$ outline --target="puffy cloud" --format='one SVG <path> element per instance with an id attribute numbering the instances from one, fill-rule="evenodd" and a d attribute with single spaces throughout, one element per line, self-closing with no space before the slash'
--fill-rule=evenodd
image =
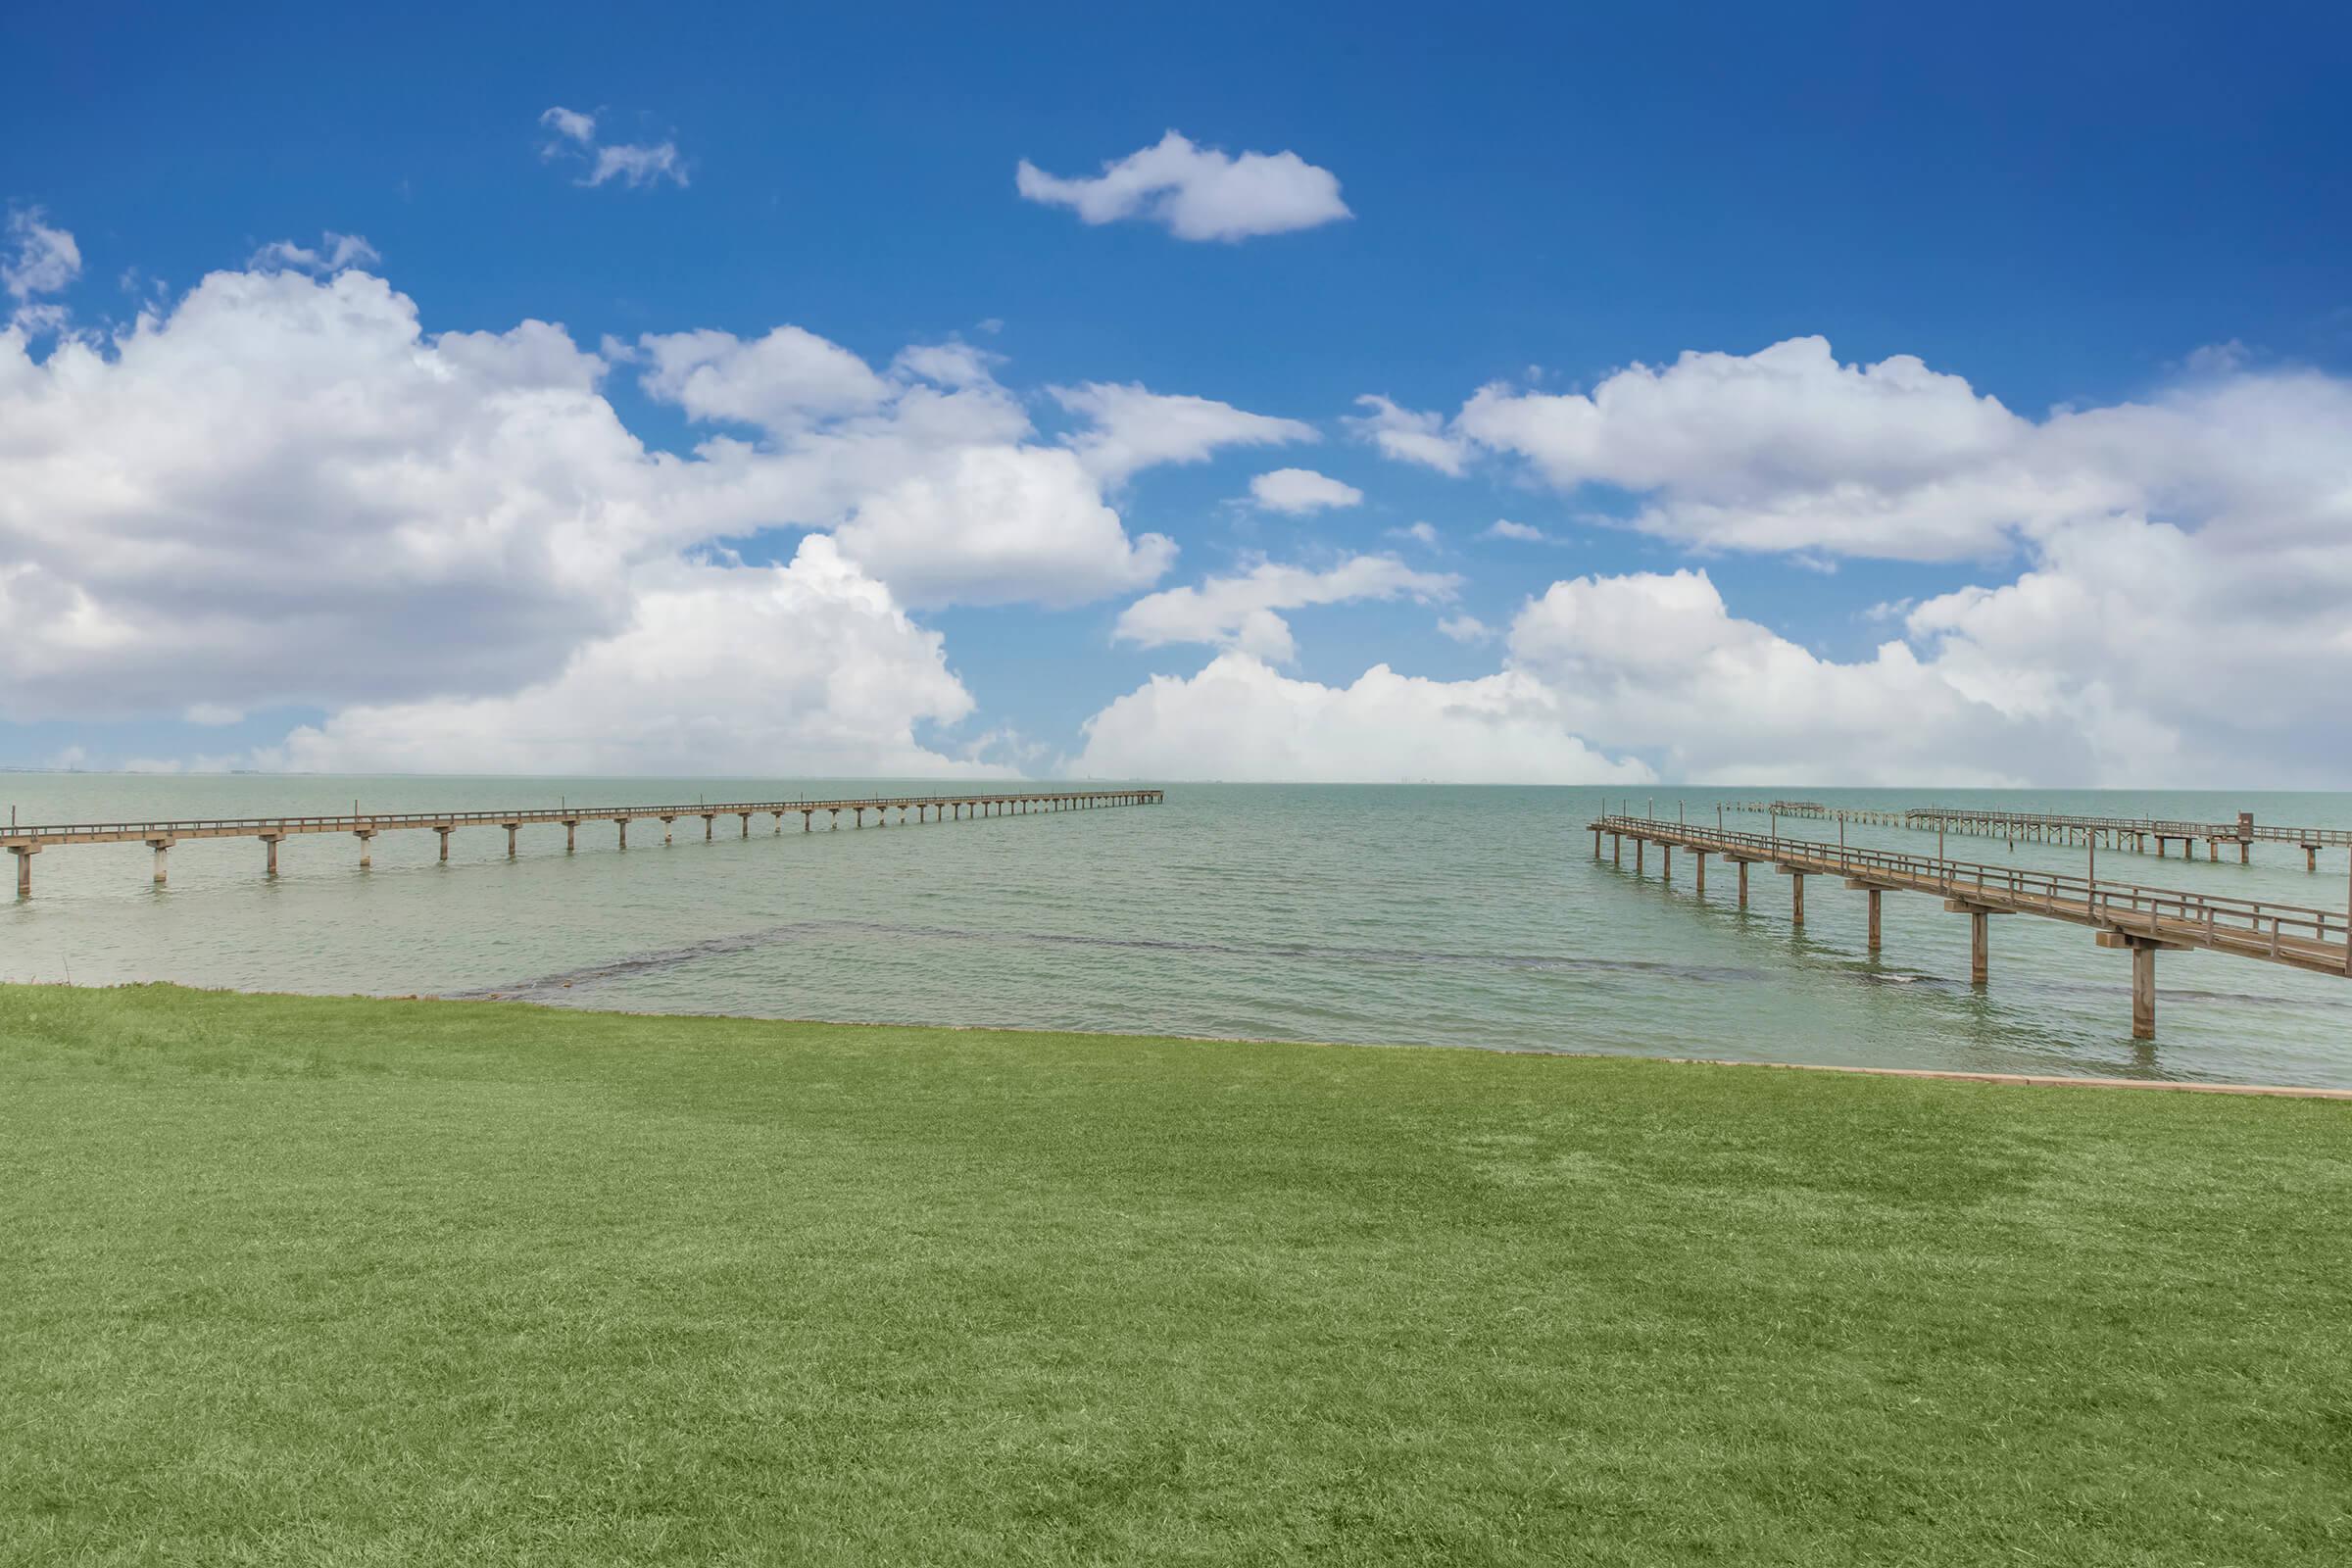
<path id="1" fill-rule="evenodd" d="M 1255 475 L 1249 484 L 1252 503 L 1260 509 L 1295 515 L 1305 515 L 1321 510 L 1354 507 L 1363 501 L 1363 493 L 1354 487 L 1310 469 L 1286 467 Z"/>
<path id="2" fill-rule="evenodd" d="M 1431 467 L 1453 477 L 1462 474 L 1474 449 L 1469 439 L 1447 431 L 1444 416 L 1405 409 L 1386 397 L 1368 394 L 1356 398 L 1357 405 L 1372 410 L 1368 415 L 1348 418 L 1347 423 L 1359 438 L 1373 443 L 1388 457 Z"/>
<path id="3" fill-rule="evenodd" d="M 1480 533 L 1480 538 L 1526 542 L 1547 542 L 1547 537 L 1541 529 L 1507 519 L 1498 518 Z"/>
<path id="4" fill-rule="evenodd" d="M 79 275 L 82 264 L 78 247 L 72 232 L 46 223 L 43 210 L 36 207 L 11 212 L 5 227 L 10 253 L 0 263 L 0 284 L 20 303 L 64 290 Z"/>
<path id="5" fill-rule="evenodd" d="M 305 247 L 286 239 L 272 242 L 257 251 L 248 266 L 260 271 L 291 269 L 318 273 L 338 271 L 347 268 L 371 266 L 381 260 L 380 253 L 363 236 L 324 231 L 319 247 Z"/>
<path id="6" fill-rule="evenodd" d="M 1152 647 L 1192 641 L 1241 649 L 1265 660 L 1287 663 L 1296 654 L 1290 627 L 1278 612 L 1311 606 L 1404 599 L 1422 603 L 1450 600 L 1459 588 L 1458 576 L 1418 571 L 1389 556 L 1355 556 L 1323 572 L 1262 561 L 1243 575 L 1211 578 L 1199 586 L 1163 591 L 1137 601 L 1122 613 L 1114 628 L 1114 637 Z"/>
<path id="7" fill-rule="evenodd" d="M 1061 608 L 1149 585 L 1162 575 L 1175 559 L 1176 546 L 1163 535 L 1148 534 L 1132 541 L 1071 453 L 1052 449 L 996 446 L 964 448 L 937 474 L 911 476 L 862 502 L 836 533 L 843 551 L 885 578 L 910 605 L 1036 603 Z"/>
<path id="8" fill-rule="evenodd" d="M 609 365 L 555 326 L 529 320 L 503 332 L 423 332 L 413 302 L 364 270 L 221 272 L 107 342 L 68 342 L 36 361 L 22 331 L 0 331 L 0 618 L 12 641 L 0 713 L 16 718 L 249 711 L 297 703 L 334 709 L 487 700 L 557 678 L 580 652 L 638 625 L 655 572 L 770 526 L 832 530 L 827 545 L 901 605 L 1023 600 L 1062 605 L 1148 586 L 1165 570 L 1175 547 L 1156 534 L 1131 540 L 1073 452 L 1037 444 L 1022 407 L 972 356 L 919 350 L 884 375 L 814 335 L 787 328 L 748 341 L 710 332 L 650 337 L 631 351 L 651 390 L 703 419 L 755 426 L 758 438 L 715 434 L 685 458 L 646 450 L 600 391 Z"/>
<path id="9" fill-rule="evenodd" d="M 1432 550 L 1440 549 L 1442 537 L 1434 525 L 1423 519 L 1410 524 L 1386 530 L 1389 536 L 1408 540 Z"/>
<path id="10" fill-rule="evenodd" d="M 570 110 L 560 106 L 554 106 L 543 112 L 539 122 L 554 131 L 559 138 L 585 146 L 593 145 L 596 122 L 592 114 Z M 550 154 L 555 150 L 551 145 Z"/>
<path id="11" fill-rule="evenodd" d="M 972 710 L 972 699 L 946 665 L 941 636 L 912 624 L 884 588 L 844 559 L 829 538 L 806 538 L 790 565 L 760 568 L 665 561 L 637 569 L 628 625 L 576 649 L 559 673 L 511 694 L 353 707 L 289 736 L 278 760 L 297 768 L 352 772 L 436 770 L 674 774 L 685 758 L 698 769 L 742 774 L 923 775 L 1003 771 L 940 755 L 915 738 L 919 723 L 958 721 Z"/>
<path id="12" fill-rule="evenodd" d="M 1154 676 L 1145 686 L 1112 702 L 1084 724 L 1085 746 L 1071 767 L 1097 776 L 1294 780 L 1303 782 L 1413 781 L 1543 783 L 1638 783 L 1652 776 L 1638 760 L 1611 760 L 1565 728 L 1557 695 L 1542 682 L 1513 669 L 1473 680 L 1449 682 L 1401 675 L 1381 663 L 1345 688 L 1286 677 L 1248 652 L 1228 652 L 1192 677 Z"/>
<path id="13" fill-rule="evenodd" d="M 1518 614 L 1507 637 L 1512 667 L 1555 692 L 1566 722 L 1606 744 L 1655 751 L 1667 775 L 1698 781 L 1792 783 L 1832 776 L 1858 784 L 1927 783 L 1991 785 L 2090 776 L 2097 758 L 2083 736 L 2054 714 L 1991 701 L 1936 662 L 1924 662 L 1902 641 L 1884 643 L 1869 662 L 1830 662 L 1751 621 L 1734 617 L 1704 571 L 1682 570 L 1558 581 Z"/>
<path id="14" fill-rule="evenodd" d="M 587 167 L 575 183 L 594 188 L 616 178 L 633 189 L 667 179 L 681 187 L 689 185 L 689 172 L 673 140 L 637 144 L 599 144 L 596 139 L 597 120 L 595 115 L 555 105 L 544 111 L 538 121 L 554 134 L 540 149 L 544 159 L 583 160 Z"/>
<path id="15" fill-rule="evenodd" d="M 1016 170 L 1016 189 L 1028 201 L 1070 208 L 1090 226 L 1135 217 L 1159 223 L 1181 239 L 1226 241 L 1307 228 L 1350 217 L 1335 175 L 1288 151 L 1271 155 L 1250 152 L 1237 157 L 1198 145 L 1171 129 L 1159 143 L 1104 165 L 1101 176 L 1064 178 L 1051 175 L 1023 159 Z"/>
<path id="16" fill-rule="evenodd" d="M 42 363 L 0 335 L 0 622 L 10 626 L 13 670 L 0 704 L 14 717 L 175 711 L 199 701 L 247 708 L 508 686 L 555 667 L 582 636 L 614 628 L 628 611 L 614 568 L 686 541 L 696 526 L 673 511 L 677 466 L 647 456 L 595 389 L 603 367 L 555 328 L 527 321 L 505 333 L 422 335 L 412 302 L 362 271 L 318 280 L 294 272 L 211 274 L 167 317 L 146 316 L 109 346 L 65 342 Z"/>
<path id="17" fill-rule="evenodd" d="M 1907 355 L 1865 366 L 1838 364 L 1825 339 L 1810 336 L 1779 343 L 1751 355 L 1688 352 L 1663 368 L 1637 365 L 1604 377 L 1590 393 L 1548 394 L 1490 386 L 1469 399 L 1446 435 L 1523 458 L 1539 476 L 1564 491 L 1600 483 L 1642 496 L 1639 527 L 1694 546 L 1938 561 L 2000 556 L 2077 523 L 2152 514 L 2190 527 L 2224 529 L 2246 540 L 2342 536 L 2352 522 L 2352 385 L 2313 371 L 2248 372 L 2229 355 L 2198 360 L 2202 368 L 2144 402 L 2059 411 L 2037 422 Z"/>
<path id="18" fill-rule="evenodd" d="M 1474 616 L 1465 613 L 1439 619 L 1438 630 L 1444 635 L 1454 641 L 1465 644 L 1473 644 L 1488 641 L 1496 635 L 1494 629 Z"/>
<path id="19" fill-rule="evenodd" d="M 1166 463 L 1198 463 L 1224 446 L 1261 446 L 1319 440 L 1315 427 L 1301 421 L 1249 413 L 1222 402 L 1195 396 L 1152 393 L 1139 384 L 1087 383 L 1076 387 L 1052 387 L 1053 396 L 1066 409 L 1087 418 L 1091 427 L 1074 434 L 1069 441 L 1088 471 L 1106 483 L 1116 483 L 1143 467 Z"/>
<path id="20" fill-rule="evenodd" d="M 724 331 L 705 330 L 641 336 L 637 351 L 650 365 L 640 379 L 650 395 L 676 404 L 695 419 L 750 422 L 778 432 L 799 431 L 821 417 L 877 408 L 887 400 L 892 388 L 857 355 L 798 326 L 782 325 L 748 343 Z"/>

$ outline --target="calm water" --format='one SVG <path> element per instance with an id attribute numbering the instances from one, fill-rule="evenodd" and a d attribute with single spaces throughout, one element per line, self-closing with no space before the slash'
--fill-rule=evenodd
<path id="1" fill-rule="evenodd" d="M 1816 878 L 1802 934 L 1788 924 L 1787 881 L 1759 870 L 1745 914 L 1719 865 L 1701 903 L 1680 857 L 1672 885 L 1595 861 L 1583 825 L 1603 802 L 1599 790 L 1175 785 L 1163 807 L 808 834 L 722 821 L 712 844 L 690 817 L 667 849 L 650 820 L 616 854 L 610 825 L 582 824 L 579 854 L 564 856 L 561 826 L 524 828 L 520 858 L 507 862 L 501 829 L 460 830 L 445 867 L 429 831 L 385 834 L 366 874 L 347 836 L 290 838 L 270 883 L 257 841 L 185 842 L 172 852 L 169 890 L 152 890 L 144 846 L 50 849 L 35 860 L 36 897 L 0 905 L 0 978 L 102 983 L 145 979 L 290 991 L 517 995 L 558 1005 L 835 1019 L 1041 1027 L 2352 1086 L 2352 983 L 2200 953 L 2161 957 L 2158 1041 L 2130 1040 L 2127 956 L 2095 949 L 2085 930 L 2018 916 L 1994 921 L 1991 987 L 1967 986 L 1966 923 L 1924 897 L 1888 897 L 1883 962 L 1863 955 L 1863 898 Z M 895 788 L 819 782 L 7 776 L 0 791 L 27 822 L 371 809 L 743 799 Z M 2314 877 L 2293 846 L 2257 846 L 2252 867 L 2102 853 L 2101 874 L 2341 908 L 2347 896 L 2345 852 L 2327 851 Z M 2352 796 L 1976 792 L 2034 809 L 2226 819 L 2244 808 L 2268 822 L 2352 825 Z M 1952 857 L 2077 869 L 2083 852 L 1953 838 Z M 1699 818 L 1759 791 L 1668 790 L 1655 809 Z M 1923 792 L 1804 790 L 1804 797 L 1848 805 L 1918 806 Z M 1921 852 L 1933 835 L 1852 828 L 1851 841 Z M 1836 839 L 1836 823 L 1799 822 L 1791 835 Z"/>

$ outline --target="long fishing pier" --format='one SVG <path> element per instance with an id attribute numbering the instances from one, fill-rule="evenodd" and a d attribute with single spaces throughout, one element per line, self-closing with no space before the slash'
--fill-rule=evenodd
<path id="1" fill-rule="evenodd" d="M 1004 793 L 1000 792 L 738 803 L 537 808 L 525 809 L 341 814 L 18 826 L 0 827 L 0 845 L 16 858 L 18 898 L 30 897 L 33 856 L 59 846 L 142 842 L 154 852 L 153 883 L 166 886 L 169 851 L 183 839 L 251 838 L 267 846 L 265 875 L 277 875 L 279 843 L 292 836 L 347 833 L 359 841 L 359 867 L 370 867 L 372 842 L 381 832 L 429 829 L 439 835 L 439 860 L 448 861 L 451 836 L 464 827 L 501 827 L 507 832 L 507 858 L 516 857 L 519 828 L 533 824 L 562 824 L 565 829 L 565 853 L 574 853 L 581 823 L 612 823 L 619 849 L 626 851 L 631 820 L 660 820 L 666 845 L 678 820 L 700 818 L 710 841 L 718 817 L 737 816 L 748 839 L 755 816 L 772 816 L 778 834 L 789 814 L 802 814 L 806 833 L 820 812 L 837 828 L 839 815 L 850 811 L 858 828 L 870 810 L 884 826 L 892 809 L 903 824 L 911 810 L 917 823 L 1161 804 L 1165 793 L 1157 789 Z"/>
<path id="2" fill-rule="evenodd" d="M 1970 916 L 1972 983 L 1982 986 L 1989 979 L 1989 917 L 2009 913 L 2033 914 L 2093 928 L 2096 945 L 2132 953 L 2132 1037 L 2154 1037 L 2156 953 L 2205 949 L 2333 976 L 2352 977 L 2352 912 L 2153 888 L 2081 875 L 1992 865 L 1695 826 L 1628 815 L 1605 815 L 1589 823 L 1598 858 L 1604 835 L 1611 840 L 1611 861 L 1622 864 L 1624 843 L 1633 841 L 1637 873 L 1643 870 L 1647 846 L 1659 847 L 1662 875 L 1671 879 L 1673 851 L 1681 849 L 1693 856 L 1696 892 L 1705 895 L 1707 857 L 1716 855 L 1737 867 L 1739 906 L 1749 905 L 1749 864 L 1764 863 L 1790 879 L 1792 922 L 1804 924 L 1806 877 L 1835 876 L 1867 899 L 1867 947 L 1874 956 L 1881 950 L 1882 898 L 1888 892 L 1917 892 L 1941 899 L 1945 911 Z"/>
<path id="3" fill-rule="evenodd" d="M 2305 851 L 2307 872 L 2318 871 L 2318 852 L 2324 847 L 2352 847 L 2352 828 L 2283 825 L 2256 822 L 2253 812 L 2239 812 L 2233 822 L 2222 822 L 2015 811 L 1993 807 L 1926 807 L 1910 808 L 1835 808 L 1811 800 L 1731 803 L 1724 809 L 1747 813 L 1905 828 L 2022 842 L 2103 847 L 2145 854 L 2151 842 L 2159 858 L 2168 856 L 2170 844 L 2178 841 L 2183 858 L 2192 857 L 2195 843 L 2206 843 L 2209 860 L 2219 861 L 2222 845 L 2235 845 L 2240 863 L 2250 863 L 2250 847 L 2257 842 L 2293 844 Z"/>

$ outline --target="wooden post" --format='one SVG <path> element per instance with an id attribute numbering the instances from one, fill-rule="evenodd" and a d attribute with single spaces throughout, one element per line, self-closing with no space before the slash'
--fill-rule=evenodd
<path id="1" fill-rule="evenodd" d="M 566 829 L 566 855 L 573 854 L 576 850 L 576 835 L 577 819 L 565 819 L 564 823 Z"/>
<path id="2" fill-rule="evenodd" d="M 160 887 L 167 885 L 167 871 L 169 851 L 174 841 L 169 837 L 150 838 L 145 841 L 154 853 L 153 885 Z"/>
<path id="3" fill-rule="evenodd" d="M 439 859 L 445 863 L 449 858 L 449 841 L 454 828 L 450 826 L 441 826 L 434 828 L 439 837 Z"/>
<path id="4" fill-rule="evenodd" d="M 1692 852 L 1694 860 L 1694 893 L 1703 899 L 1706 889 L 1706 872 L 1707 851 L 1694 849 Z"/>
<path id="5" fill-rule="evenodd" d="M 1882 950 L 1882 910 L 1883 889 L 1871 888 L 1866 892 L 1867 907 L 1867 951 L 1875 956 Z"/>
<path id="6" fill-rule="evenodd" d="M 1970 911 L 1971 929 L 1971 985 L 1984 986 L 1988 979 L 1988 941 L 1989 913 L 1980 909 Z"/>
<path id="7" fill-rule="evenodd" d="M 371 841 L 376 831 L 372 829 L 359 829 L 354 831 L 361 844 L 361 852 L 359 865 L 363 870 L 371 867 Z"/>
<path id="8" fill-rule="evenodd" d="M 1742 859 L 1738 862 L 1738 906 L 1743 910 L 1748 906 L 1749 897 L 1749 861 Z"/>
<path id="9" fill-rule="evenodd" d="M 1637 848 L 1637 875 L 1642 872 L 1645 853 L 1646 839 L 1638 836 L 1636 840 Z"/>
<path id="10" fill-rule="evenodd" d="M 2132 1038 L 2136 1039 L 2153 1039 L 2155 1032 L 2155 960 L 2157 950 L 2155 944 L 2134 944 L 2132 949 Z"/>
<path id="11" fill-rule="evenodd" d="M 39 852 L 41 846 L 34 844 L 22 844 L 9 847 L 17 861 L 17 896 L 21 899 L 29 898 L 32 890 L 30 870 L 31 857 Z"/>
<path id="12" fill-rule="evenodd" d="M 713 837 L 715 813 L 702 813 L 706 824 L 706 842 L 710 842 Z"/>
<path id="13" fill-rule="evenodd" d="M 619 849 L 625 851 L 627 847 L 627 832 L 628 820 L 624 817 L 615 819 L 617 827 L 617 843 Z"/>
<path id="14" fill-rule="evenodd" d="M 1804 886 L 1805 874 L 1800 871 L 1789 872 L 1792 889 L 1792 923 L 1800 928 L 1805 921 L 1804 899 Z"/>
<path id="15" fill-rule="evenodd" d="M 1673 847 L 1671 843 L 1661 842 L 1662 880 L 1671 881 L 1671 861 Z"/>
<path id="16" fill-rule="evenodd" d="M 266 876 L 273 878 L 278 874 L 277 854 L 279 841 L 282 835 L 272 834 L 260 835 L 267 848 L 266 862 Z"/>
<path id="17" fill-rule="evenodd" d="M 503 824 L 506 829 L 508 839 L 507 850 L 507 858 L 512 859 L 516 858 L 517 846 L 518 823 L 511 821 Z"/>

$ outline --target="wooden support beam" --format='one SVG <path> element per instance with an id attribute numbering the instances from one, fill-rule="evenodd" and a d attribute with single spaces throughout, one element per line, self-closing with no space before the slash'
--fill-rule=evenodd
<path id="1" fill-rule="evenodd" d="M 266 877 L 275 878 L 278 873 L 277 855 L 281 834 L 264 834 L 260 836 L 267 847 L 266 863 Z"/>

